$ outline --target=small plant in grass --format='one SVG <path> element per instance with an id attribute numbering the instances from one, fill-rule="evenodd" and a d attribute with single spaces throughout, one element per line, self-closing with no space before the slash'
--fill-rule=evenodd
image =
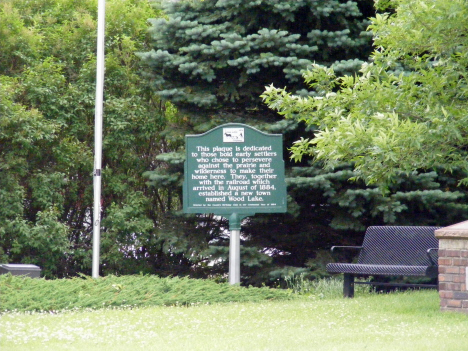
<path id="1" fill-rule="evenodd" d="M 299 274 L 292 274 L 284 277 L 284 280 L 288 289 L 292 290 L 293 293 L 302 295 L 311 293 L 313 288 L 313 284 L 312 286 L 313 281 L 305 278 L 303 273 Z"/>
<path id="2" fill-rule="evenodd" d="M 291 290 L 294 294 L 303 295 L 313 295 L 322 298 L 338 298 L 343 296 L 343 279 L 340 277 L 324 278 L 311 280 L 306 278 L 304 274 L 302 274 L 285 276 L 284 278 L 287 288 Z M 358 294 L 365 294 L 370 292 L 371 290 L 368 286 L 362 285 L 355 285 L 355 292 Z"/>

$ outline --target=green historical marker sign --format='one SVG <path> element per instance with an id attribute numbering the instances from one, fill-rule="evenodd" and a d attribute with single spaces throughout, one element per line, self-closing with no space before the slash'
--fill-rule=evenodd
<path id="1" fill-rule="evenodd" d="M 240 231 L 242 218 L 259 213 L 287 212 L 286 187 L 284 173 L 284 162 L 282 158 L 282 135 L 272 135 L 261 132 L 249 126 L 242 124 L 229 123 L 215 128 L 201 135 L 186 135 L 186 155 L 183 190 L 183 209 L 185 213 L 214 213 L 228 218 L 230 231 L 229 266 L 229 284 L 238 284 L 240 280 Z"/>
<path id="2" fill-rule="evenodd" d="M 231 215 L 235 214 L 243 217 L 257 213 L 287 212 L 286 191 L 282 145 L 282 135 L 268 134 L 259 131 L 247 125 L 230 123 L 215 128 L 201 135 L 186 135 L 186 150 L 185 173 L 183 193 L 183 208 L 185 213 L 212 213 L 222 215 Z"/>

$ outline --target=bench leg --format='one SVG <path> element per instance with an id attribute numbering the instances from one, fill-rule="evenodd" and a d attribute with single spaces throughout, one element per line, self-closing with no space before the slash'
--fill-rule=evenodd
<path id="1" fill-rule="evenodd" d="M 343 295 L 346 298 L 353 298 L 354 296 L 354 275 L 345 273 L 344 276 Z"/>

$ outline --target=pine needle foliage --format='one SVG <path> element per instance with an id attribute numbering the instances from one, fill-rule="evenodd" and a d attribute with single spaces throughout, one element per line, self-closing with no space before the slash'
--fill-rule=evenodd
<path id="1" fill-rule="evenodd" d="M 6 274 L 0 276 L 0 313 L 11 311 L 55 311 L 79 309 L 95 309 L 115 307 L 172 306 L 189 306 L 199 304 L 224 303 L 231 302 L 258 302 L 268 300 L 285 300 L 294 298 L 290 291 L 278 289 L 233 286 L 223 282 L 219 283 L 214 280 L 207 280 L 172 277 L 161 278 L 155 275 L 147 275 L 109 276 L 98 279 L 83 275 L 70 279 L 59 279 L 51 280 L 30 278 Z"/>

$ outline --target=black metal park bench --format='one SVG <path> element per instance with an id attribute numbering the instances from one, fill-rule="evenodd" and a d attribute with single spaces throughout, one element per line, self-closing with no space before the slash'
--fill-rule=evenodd
<path id="1" fill-rule="evenodd" d="M 433 232 L 440 227 L 412 226 L 371 226 L 366 231 L 362 246 L 335 246 L 331 247 L 332 252 L 338 249 L 346 249 L 359 250 L 359 255 L 357 263 L 329 263 L 326 267 L 327 271 L 332 274 L 343 273 L 344 277 L 343 293 L 344 297 L 354 297 L 354 284 L 368 284 L 386 286 L 424 287 L 437 288 L 435 284 L 415 284 L 372 282 L 355 282 L 355 277 L 384 276 L 406 276 L 436 278 L 438 274 L 438 241 Z"/>

